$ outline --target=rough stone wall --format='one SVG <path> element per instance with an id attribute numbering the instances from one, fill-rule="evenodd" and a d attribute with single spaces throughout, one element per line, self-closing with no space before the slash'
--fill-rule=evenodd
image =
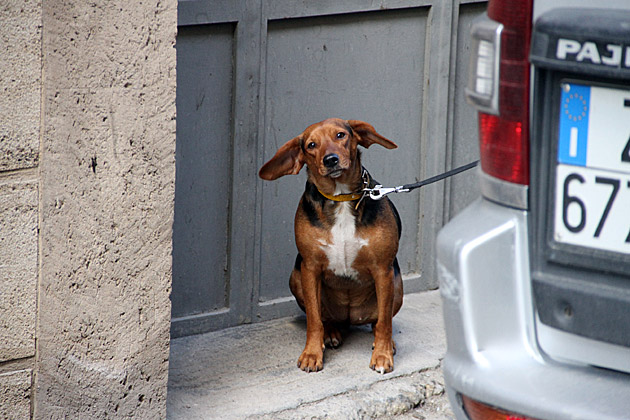
<path id="1" fill-rule="evenodd" d="M 0 418 L 14 420 L 30 418 L 31 379 L 31 369 L 24 369 L 5 373 L 0 373 Z"/>
<path id="2" fill-rule="evenodd" d="M 155 0 L 143 1 L 113 0 L 77 1 L 44 1 L 42 11 L 43 92 L 40 179 L 40 279 L 33 415 L 37 419 L 96 419 L 113 418 L 154 419 L 165 418 L 170 316 L 171 246 L 175 169 L 175 118 L 176 64 L 175 45 L 177 0 Z"/>
<path id="3" fill-rule="evenodd" d="M 0 2 L 0 64 L 0 84 L 2 92 L 0 96 L 0 171 L 28 168 L 36 166 L 38 162 L 40 109 L 41 59 L 41 0 L 9 0 Z"/>
<path id="4" fill-rule="evenodd" d="M 0 237 L 0 309 L 0 361 L 15 360 L 34 356 L 35 350 L 36 290 L 37 272 L 37 222 L 38 198 L 37 183 L 31 172 L 14 174 L 10 176 L 0 176 L 0 228 L 2 233 Z"/>
<path id="5" fill-rule="evenodd" d="M 31 410 L 31 387 L 35 350 L 36 312 L 38 265 L 38 184 L 37 168 L 39 156 L 41 70 L 41 2 L 37 0 L 12 0 L 1 2 L 0 7 L 0 242 L 0 419 L 29 419 Z"/>

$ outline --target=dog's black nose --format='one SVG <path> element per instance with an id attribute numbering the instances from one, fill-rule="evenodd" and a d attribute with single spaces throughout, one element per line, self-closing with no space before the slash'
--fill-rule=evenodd
<path id="1" fill-rule="evenodd" d="M 323 160 L 324 165 L 329 168 L 335 167 L 339 162 L 339 158 L 337 154 L 329 154 L 324 157 Z"/>

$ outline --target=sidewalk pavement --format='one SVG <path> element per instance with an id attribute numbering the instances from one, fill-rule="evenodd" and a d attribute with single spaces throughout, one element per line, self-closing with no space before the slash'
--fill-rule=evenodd
<path id="1" fill-rule="evenodd" d="M 427 390 L 437 385 L 426 382 L 432 376 L 425 373 L 438 370 L 446 349 L 439 290 L 405 295 L 403 306 L 393 321 L 394 339 L 397 346 L 394 372 L 382 376 L 369 368 L 373 335 L 369 326 L 353 327 L 346 332 L 342 346 L 337 349 L 326 349 L 324 356 L 324 370 L 317 373 L 306 373 L 297 368 L 297 360 L 303 348 L 306 335 L 306 322 L 304 317 L 294 317 L 236 327 L 200 335 L 172 339 L 171 347 L 167 408 L 167 419 L 172 420 L 217 419 L 348 419 L 391 418 L 412 409 L 427 397 Z"/>

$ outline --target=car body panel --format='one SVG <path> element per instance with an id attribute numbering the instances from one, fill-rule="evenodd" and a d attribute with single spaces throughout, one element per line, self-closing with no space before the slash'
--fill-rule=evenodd
<path id="1" fill-rule="evenodd" d="M 537 344 L 529 267 L 528 236 L 528 220 L 526 211 L 505 207 L 483 199 L 479 199 L 443 227 L 438 236 L 437 256 L 448 349 L 444 362 L 444 373 L 449 397 L 457 418 L 466 419 L 459 397 L 461 393 L 487 404 L 540 419 L 626 419 L 630 410 L 630 381 L 628 375 L 582 364 L 564 363 L 550 359 L 542 352 Z"/>

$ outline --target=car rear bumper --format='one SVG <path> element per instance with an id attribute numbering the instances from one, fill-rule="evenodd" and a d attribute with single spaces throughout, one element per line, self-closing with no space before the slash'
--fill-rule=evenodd
<path id="1" fill-rule="evenodd" d="M 537 344 L 530 275 L 527 222 L 527 212 L 502 206 L 480 198 L 447 224 L 440 232 L 437 243 L 437 259 L 447 339 L 447 352 L 444 362 L 444 372 L 447 389 L 455 414 L 460 419 L 466 419 L 458 395 L 463 394 L 489 405 L 540 419 L 614 419 L 627 418 L 630 411 L 630 375 L 583 365 L 560 363 L 545 356 Z"/>

